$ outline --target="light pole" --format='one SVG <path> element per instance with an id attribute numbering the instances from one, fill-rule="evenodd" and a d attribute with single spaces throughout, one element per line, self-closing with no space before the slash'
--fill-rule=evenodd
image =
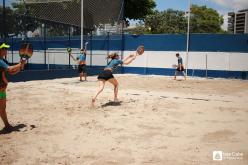
<path id="1" fill-rule="evenodd" d="M 83 37 L 84 39 L 83 34 L 83 32 L 84 28 L 83 30 L 84 26 L 83 28 L 84 24 L 84 17 L 83 19 L 84 15 L 83 10 L 84 12 L 83 7 L 84 5 L 83 4 L 84 0 L 81 0 L 81 49 L 84 48 L 83 43 Z"/>
<path id="2" fill-rule="evenodd" d="M 3 6 L 2 13 L 3 17 L 2 18 L 3 29 L 3 33 L 4 43 L 7 37 L 6 30 L 6 13 L 5 4 L 5 0 L 3 0 Z"/>
<path id="3" fill-rule="evenodd" d="M 191 6 L 191 0 L 189 0 L 188 3 L 189 7 L 188 12 L 188 21 L 187 25 L 188 23 L 187 30 L 187 39 L 186 54 L 186 77 L 188 74 L 188 61 L 189 57 L 188 59 L 189 53 L 189 45 L 190 31 L 190 20 Z"/>

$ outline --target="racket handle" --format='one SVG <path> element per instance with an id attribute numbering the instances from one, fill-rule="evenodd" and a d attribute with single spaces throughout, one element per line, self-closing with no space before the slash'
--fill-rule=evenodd
<path id="1" fill-rule="evenodd" d="M 87 43 L 86 41 L 84 49 L 87 50 L 88 41 Z"/>
<path id="2" fill-rule="evenodd" d="M 24 67 L 27 59 L 25 58 L 21 58 L 21 70 L 24 70 Z"/>

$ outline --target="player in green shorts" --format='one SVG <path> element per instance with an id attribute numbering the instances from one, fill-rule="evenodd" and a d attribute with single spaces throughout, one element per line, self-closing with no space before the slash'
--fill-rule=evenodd
<path id="1" fill-rule="evenodd" d="M 11 131 L 12 127 L 9 123 L 8 120 L 6 110 L 6 91 L 8 83 L 8 81 L 6 77 L 6 73 L 12 74 L 13 75 L 21 71 L 21 68 L 24 67 L 24 66 L 26 62 L 25 60 L 21 60 L 20 63 L 17 64 L 13 66 L 9 66 L 7 61 L 3 58 L 7 56 L 7 49 L 11 46 L 4 44 L 6 43 L 0 43 L 0 114 L 1 118 L 5 125 L 4 130 Z"/>

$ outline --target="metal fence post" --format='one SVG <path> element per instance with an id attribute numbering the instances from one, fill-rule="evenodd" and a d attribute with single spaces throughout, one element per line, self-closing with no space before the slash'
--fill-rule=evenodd
<path id="1" fill-rule="evenodd" d="M 110 32 L 107 32 L 107 54 L 109 54 L 110 46 Z"/>
<path id="2" fill-rule="evenodd" d="M 93 35 L 92 37 L 93 33 L 92 35 L 92 29 L 90 32 L 90 66 L 92 66 L 92 43 L 93 45 L 92 41 Z"/>
<path id="3" fill-rule="evenodd" d="M 43 25 L 42 23 L 43 31 L 43 36 L 44 42 L 43 40 L 44 44 L 44 64 L 46 67 L 46 27 L 45 22 Z"/>
<path id="4" fill-rule="evenodd" d="M 205 55 L 206 59 L 206 75 L 205 75 L 207 79 L 208 77 L 208 58 L 207 54 Z"/>
<path id="5" fill-rule="evenodd" d="M 13 36 L 11 36 L 11 44 L 12 42 L 11 46 L 12 60 L 12 66 L 14 62 L 13 63 L 14 59 L 13 61 L 14 56 L 13 58 L 14 55 L 13 50 L 14 45 L 13 40 Z"/>
<path id="6" fill-rule="evenodd" d="M 68 38 L 69 42 L 68 40 L 69 44 L 70 49 L 71 47 L 71 33 L 70 35 L 71 31 L 71 27 L 69 25 L 68 30 Z M 71 66 L 71 62 L 69 53 L 68 52 L 68 56 L 69 62 L 68 67 L 70 70 Z"/>

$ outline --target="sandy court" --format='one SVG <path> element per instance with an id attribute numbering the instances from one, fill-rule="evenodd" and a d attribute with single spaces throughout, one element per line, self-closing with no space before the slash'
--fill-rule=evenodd
<path id="1" fill-rule="evenodd" d="M 90 101 L 98 86 L 95 76 L 89 77 L 88 82 L 79 82 L 77 78 L 9 83 L 7 94 L 7 111 L 10 122 L 15 125 L 17 130 L 8 134 L 0 134 L 0 164 L 37 165 L 41 164 L 114 165 L 124 165 L 128 164 L 139 165 L 147 164 L 160 165 L 247 165 L 248 159 L 248 81 L 217 79 L 190 79 L 186 81 L 173 81 L 172 77 L 128 75 L 116 75 L 120 85 L 119 93 L 120 105 L 110 102 L 113 98 L 113 88 L 109 83 L 97 100 L 95 109 L 90 109 Z M 213 151 L 234 152 L 243 153 L 242 160 L 233 160 L 213 161 Z M 0 130 L 4 123 L 0 122 Z"/>

